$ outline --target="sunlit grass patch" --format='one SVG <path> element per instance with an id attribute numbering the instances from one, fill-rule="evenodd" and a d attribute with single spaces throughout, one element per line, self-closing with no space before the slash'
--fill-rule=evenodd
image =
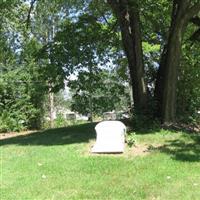
<path id="1" fill-rule="evenodd" d="M 90 153 L 90 149 L 95 140 L 94 124 L 85 124 L 77 126 L 73 126 L 65 128 L 53 129 L 27 135 L 1 140 L 1 200 L 48 199 L 138 199 L 198 199 L 200 195 L 200 145 L 199 141 L 200 135 L 196 134 L 189 135 L 182 132 L 174 132 L 163 130 L 156 130 L 149 133 L 135 132 L 136 145 L 131 148 L 127 146 L 124 154 L 114 155 L 98 155 Z M 136 154 L 136 147 L 140 148 L 145 147 L 146 154 Z"/>

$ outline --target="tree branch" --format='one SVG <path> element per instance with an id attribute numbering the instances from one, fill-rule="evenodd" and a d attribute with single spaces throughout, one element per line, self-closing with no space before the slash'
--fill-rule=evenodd
<path id="1" fill-rule="evenodd" d="M 103 18 L 106 23 L 106 24 L 110 25 L 110 24 L 107 19 L 103 12 L 98 8 L 98 5 L 96 8 L 99 13 Z"/>
<path id="2" fill-rule="evenodd" d="M 194 42 L 196 41 L 200 42 L 200 28 L 196 31 L 195 31 L 189 39 L 190 40 Z"/>
<path id="3" fill-rule="evenodd" d="M 197 3 L 191 7 L 187 9 L 187 11 L 185 15 L 187 21 L 189 21 L 189 20 L 200 12 L 200 3 Z"/>
<path id="4" fill-rule="evenodd" d="M 200 17 L 194 17 L 192 18 L 191 18 L 190 22 L 191 22 L 195 25 L 200 27 Z"/>
<path id="5" fill-rule="evenodd" d="M 32 0 L 30 4 L 30 8 L 29 9 L 27 18 L 26 22 L 27 28 L 28 29 L 30 23 L 31 13 L 34 7 L 34 5 L 37 0 Z"/>

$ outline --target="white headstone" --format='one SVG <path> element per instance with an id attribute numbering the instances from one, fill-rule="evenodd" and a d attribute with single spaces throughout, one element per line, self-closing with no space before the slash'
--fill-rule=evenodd
<path id="1" fill-rule="evenodd" d="M 95 128 L 96 132 L 96 142 L 91 151 L 94 153 L 119 153 L 124 152 L 125 140 L 126 127 L 122 122 L 118 121 L 104 121 L 99 123 L 98 123 Z"/>

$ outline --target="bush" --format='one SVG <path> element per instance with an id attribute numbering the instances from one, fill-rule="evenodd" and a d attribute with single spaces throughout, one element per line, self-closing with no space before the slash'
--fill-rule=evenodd
<path id="1" fill-rule="evenodd" d="M 0 119 L 0 132 L 4 132 L 17 131 L 17 132 L 20 131 L 25 130 L 27 128 L 25 124 L 25 119 L 24 121 L 21 117 L 20 119 L 21 116 L 17 116 L 16 118 L 13 116 L 11 115 L 13 114 L 5 111 L 1 114 Z"/>

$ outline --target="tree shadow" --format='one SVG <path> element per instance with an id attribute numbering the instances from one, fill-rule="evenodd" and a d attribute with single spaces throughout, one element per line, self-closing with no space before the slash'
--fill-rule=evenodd
<path id="1" fill-rule="evenodd" d="M 141 123 L 140 125 L 134 124 L 134 122 L 129 119 L 125 119 L 127 120 L 119 120 L 122 122 L 126 125 L 127 131 L 128 134 L 134 132 L 137 134 L 145 135 L 147 134 L 151 134 L 157 132 L 159 132 L 161 130 L 161 126 L 157 124 L 153 124 L 147 123 L 149 124 Z"/>
<path id="2" fill-rule="evenodd" d="M 179 131 L 184 132 L 189 134 L 198 133 L 200 132 L 199 126 L 196 124 L 187 124 L 177 123 L 174 123 L 170 124 L 165 124 L 161 126 L 163 129 L 175 132 Z"/>
<path id="3" fill-rule="evenodd" d="M 150 127 L 145 128 L 147 127 L 143 127 L 139 129 L 133 129 L 130 131 L 134 131 L 136 134 L 141 135 L 153 134 L 157 132 L 160 132 L 161 130 L 161 128 L 159 127 L 152 127 L 148 128 Z"/>
<path id="4" fill-rule="evenodd" d="M 64 145 L 76 143 L 87 143 L 90 139 L 94 139 L 96 137 L 95 130 L 96 123 L 88 123 L 84 124 L 62 128 L 51 129 L 33 133 L 28 135 L 22 135 L 11 138 L 0 140 L 1 145 L 19 145 L 23 146 L 24 145 L 42 145 L 46 146 L 55 145 Z M 190 162 L 200 162 L 200 134 L 184 134 L 182 138 L 174 140 L 168 140 L 164 145 L 157 147 L 152 147 L 149 151 L 158 151 L 170 155 L 174 159 L 179 161 Z M 145 131 L 136 134 L 146 134 L 150 133 L 155 132 L 155 129 L 149 130 L 143 130 Z"/>
<path id="5" fill-rule="evenodd" d="M 141 126 L 138 128 L 131 127 L 130 130 L 130 132 L 133 131 L 137 133 L 138 134 L 151 134 L 157 132 L 161 132 L 159 131 L 164 130 L 169 131 L 173 133 L 182 132 L 189 134 L 196 134 L 200 133 L 193 128 L 195 127 L 189 127 L 189 128 L 182 126 L 180 126 L 176 125 L 178 126 L 172 125 L 173 126 L 168 126 L 157 124 L 151 124 L 153 125 L 149 124 L 151 125 L 145 125 Z"/>
<path id="6" fill-rule="evenodd" d="M 21 145 L 44 145 L 48 146 L 53 145 L 63 145 L 77 143 L 85 143 L 89 141 L 91 139 L 95 138 L 95 131 L 94 126 L 95 128 L 96 123 L 86 123 L 88 124 L 84 124 L 62 128 L 58 128 L 45 130 L 43 131 L 35 132 L 31 134 L 18 136 L 1 140 L 0 141 L 1 145 L 14 145 L 12 144 Z"/>
<path id="7" fill-rule="evenodd" d="M 154 149 L 159 151 L 159 152 L 167 154 L 171 156 L 173 160 L 174 159 L 179 161 L 188 162 L 199 162 L 200 160 L 200 135 L 196 134 L 195 136 L 194 134 L 192 135 L 182 136 L 187 138 L 189 137 L 191 138 L 190 142 L 187 141 L 183 139 L 177 140 L 168 140 L 166 144 L 162 146 L 156 148 Z"/>

